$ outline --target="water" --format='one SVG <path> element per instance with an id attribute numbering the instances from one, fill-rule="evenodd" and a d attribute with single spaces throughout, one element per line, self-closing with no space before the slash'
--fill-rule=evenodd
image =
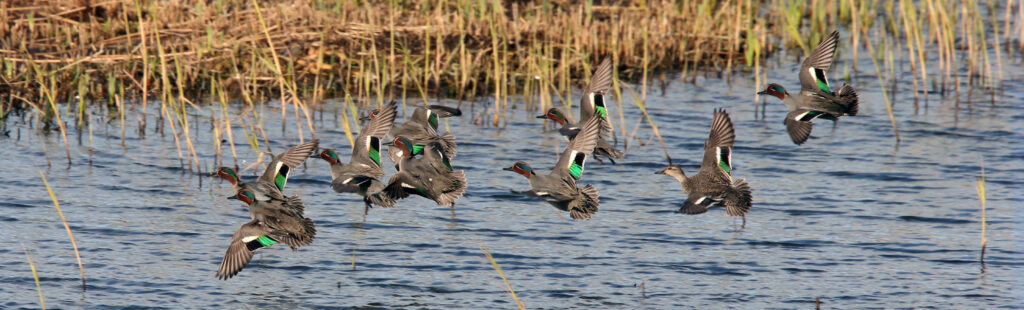
<path id="1" fill-rule="evenodd" d="M 40 134 L 29 122 L 9 120 L 10 137 L 1 137 L 0 229 L 7 242 L 0 249 L 0 308 L 37 308 L 38 298 L 24 248 L 32 255 L 48 306 L 65 308 L 130 307 L 187 308 L 345 308 L 355 306 L 409 308 L 515 308 L 512 300 L 481 248 L 488 248 L 527 308 L 811 308 L 818 297 L 826 308 L 1024 308 L 1019 208 L 1024 149 L 1020 147 L 1024 80 L 1018 63 L 1005 63 L 1005 88 L 993 105 L 980 89 L 958 102 L 935 95 L 915 113 L 908 85 L 900 85 L 894 110 L 903 141 L 897 147 L 874 75 L 855 76 L 862 104 L 860 116 L 843 118 L 834 131 L 828 121 L 816 121 L 813 139 L 799 148 L 790 142 L 782 123 L 786 107 L 770 99 L 765 120 L 754 113 L 752 78 L 740 75 L 731 81 L 700 79 L 694 84 L 672 81 L 664 92 L 652 89 L 647 106 L 676 162 L 691 174 L 696 171 L 714 107 L 728 108 L 736 129 L 735 176 L 746 178 L 753 188 L 754 204 L 743 229 L 720 208 L 695 217 L 673 213 L 685 198 L 676 180 L 654 173 L 667 163 L 649 128 L 642 126 L 620 165 L 589 163 L 582 184 L 595 184 L 601 195 L 600 212 L 590 221 L 575 222 L 542 201 L 511 192 L 529 189 L 524 177 L 500 169 L 525 159 L 539 169 L 552 166 L 565 142 L 518 105 L 505 129 L 476 126 L 473 119 L 486 111 L 487 99 L 462 105 L 466 115 L 448 123 L 460 143 L 455 165 L 466 172 L 471 185 L 454 212 L 419 197 L 402 200 L 396 209 L 373 209 L 364 220 L 361 199 L 331 192 L 326 162 L 315 158 L 290 179 L 288 193 L 302 196 L 319 232 L 314 243 L 294 253 L 281 245 L 260 251 L 248 267 L 227 282 L 213 277 L 234 230 L 249 218 L 238 202 L 225 200 L 232 186 L 208 174 L 215 166 L 208 106 L 191 121 L 202 123 L 192 133 L 204 170 L 202 174 L 180 169 L 172 135 L 151 133 L 139 140 L 131 126 L 123 146 L 117 121 L 105 125 L 94 115 L 91 164 L 88 133 L 69 132 L 74 165 L 66 167 L 60 134 Z M 83 293 L 71 244 L 39 178 L 44 173 L 57 194 L 81 251 L 89 289 Z M 984 266 L 978 262 L 980 235 L 979 201 L 974 187 L 983 157 L 987 182 L 989 244 Z M 279 113 L 270 105 L 264 122 L 275 153 L 298 142 L 292 117 L 281 133 Z M 347 139 L 331 113 L 315 124 L 323 146 L 348 151 Z M 768 78 L 796 88 L 796 63 L 785 57 Z M 631 101 L 625 101 L 626 130 L 631 131 L 640 114 Z M 238 144 L 243 167 L 258 157 L 249 146 Z M 236 126 L 233 137 L 243 142 L 244 130 Z"/>

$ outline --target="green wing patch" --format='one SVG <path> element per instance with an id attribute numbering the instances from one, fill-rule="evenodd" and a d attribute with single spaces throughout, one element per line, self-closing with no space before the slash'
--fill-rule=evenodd
<path id="1" fill-rule="evenodd" d="M 447 157 L 442 154 L 442 156 L 441 154 L 443 164 L 447 167 L 450 172 L 451 170 L 452 172 L 453 168 L 451 164 L 450 161 Z"/>
<path id="2" fill-rule="evenodd" d="M 278 172 L 275 177 L 274 181 L 275 185 L 279 190 L 283 190 L 286 184 L 289 171 L 290 167 L 281 163 Z"/>
<path id="3" fill-rule="evenodd" d="M 810 68 L 813 74 L 818 88 L 822 91 L 828 94 L 832 94 L 828 84 L 826 75 L 824 70 L 821 70 L 817 68 Z"/>
<path id="4" fill-rule="evenodd" d="M 277 241 L 271 238 L 264 235 L 261 235 L 255 239 L 245 243 L 248 250 L 251 251 L 278 243 Z"/>
<path id="5" fill-rule="evenodd" d="M 379 166 L 381 165 L 380 152 L 380 142 L 379 138 L 375 137 L 370 137 L 369 144 L 370 142 L 368 154 L 369 158 Z"/>
<path id="6" fill-rule="evenodd" d="M 577 153 L 574 157 L 568 168 L 569 173 L 573 176 L 574 179 L 579 180 L 584 169 L 584 163 L 586 158 L 586 154 L 582 153 Z"/>
<path id="7" fill-rule="evenodd" d="M 600 116 L 603 120 L 607 118 L 607 114 L 605 106 L 604 98 L 604 94 L 597 94 L 595 93 L 592 97 L 593 103 L 595 107 L 596 114 Z"/>
<path id="8" fill-rule="evenodd" d="M 727 148 L 719 148 L 718 155 L 719 153 L 718 160 L 718 165 L 722 170 L 728 174 L 731 174 L 731 168 L 730 157 L 731 149 Z"/>
<path id="9" fill-rule="evenodd" d="M 438 117 L 435 113 L 431 112 L 428 110 L 429 115 L 428 117 L 428 121 L 431 126 L 435 129 L 437 129 L 438 125 Z"/>

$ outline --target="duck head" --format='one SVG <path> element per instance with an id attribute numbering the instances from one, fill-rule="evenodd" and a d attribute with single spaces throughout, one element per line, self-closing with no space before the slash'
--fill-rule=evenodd
<path id="1" fill-rule="evenodd" d="M 557 122 L 561 125 L 564 125 L 567 121 L 567 120 L 563 113 L 557 108 L 550 108 L 545 114 L 537 116 L 536 118 L 547 118 Z"/>
<path id="2" fill-rule="evenodd" d="M 217 171 L 217 175 L 222 178 L 230 182 L 233 186 L 237 186 L 238 182 L 239 182 L 239 178 L 234 170 L 230 168 L 226 167 L 220 167 Z"/>
<path id="3" fill-rule="evenodd" d="M 767 86 L 766 90 L 756 93 L 759 95 L 769 95 L 777 97 L 781 100 L 785 100 L 786 96 L 788 96 L 788 92 L 786 91 L 784 87 L 776 83 L 772 83 Z"/>
<path id="4" fill-rule="evenodd" d="M 526 162 L 520 161 L 515 163 L 511 167 L 503 168 L 504 171 L 512 171 L 522 175 L 529 179 L 534 173 L 531 166 L 529 166 Z"/>
<path id="5" fill-rule="evenodd" d="M 674 165 L 670 165 L 662 170 L 655 172 L 655 174 L 662 174 L 674 177 L 676 179 L 680 182 L 685 182 L 687 178 L 681 167 Z"/>
<path id="6" fill-rule="evenodd" d="M 401 157 L 412 157 L 414 154 L 413 149 L 414 151 L 414 146 L 411 141 L 407 138 L 403 136 L 397 136 L 393 143 L 395 147 L 398 151 L 398 155 Z"/>
<path id="7" fill-rule="evenodd" d="M 361 121 L 365 121 L 374 119 L 380 111 L 380 109 L 372 109 L 370 113 L 365 116 L 360 118 L 359 120 Z"/>
<path id="8" fill-rule="evenodd" d="M 243 203 L 247 205 L 253 204 L 256 200 L 255 193 L 250 189 L 246 188 L 238 191 L 235 197 L 237 199 Z"/>
<path id="9" fill-rule="evenodd" d="M 328 162 L 329 164 L 334 165 L 340 163 L 340 161 L 337 154 L 336 153 L 333 149 L 324 149 L 320 152 L 319 157 Z"/>

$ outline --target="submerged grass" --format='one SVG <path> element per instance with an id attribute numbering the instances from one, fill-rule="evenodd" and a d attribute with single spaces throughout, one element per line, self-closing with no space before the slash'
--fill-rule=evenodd
<path id="1" fill-rule="evenodd" d="M 485 246 L 481 244 L 480 248 L 484 253 L 486 258 L 492 265 L 499 276 L 500 276 L 504 283 L 506 292 L 511 296 L 520 310 L 525 310 L 525 306 L 523 304 L 518 298 L 513 288 L 512 288 L 503 271 L 491 254 Z"/>
<path id="2" fill-rule="evenodd" d="M 49 195 L 51 198 L 61 220 L 68 234 L 75 253 L 76 259 L 80 269 L 83 292 L 86 289 L 86 282 L 84 274 L 84 269 L 77 245 L 71 230 L 61 210 L 59 202 L 47 181 L 44 174 L 40 171 L 40 175 Z"/>
<path id="3" fill-rule="evenodd" d="M 978 194 L 980 202 L 981 208 L 981 243 L 980 262 L 984 265 L 984 258 L 987 244 L 986 231 L 987 226 L 985 213 L 986 211 L 985 178 L 984 175 L 984 163 L 982 160 L 981 169 L 981 176 L 977 177 L 977 181 L 976 190 Z"/>
<path id="4" fill-rule="evenodd" d="M 27 262 L 28 262 L 36 285 L 41 309 L 46 309 L 39 278 L 36 269 L 29 253 L 28 249 L 23 246 L 23 249 L 25 253 Z"/>

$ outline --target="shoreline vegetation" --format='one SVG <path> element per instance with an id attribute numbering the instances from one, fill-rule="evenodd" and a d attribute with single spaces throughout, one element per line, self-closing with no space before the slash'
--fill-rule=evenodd
<path id="1" fill-rule="evenodd" d="M 615 105 L 629 99 L 642 108 L 651 79 L 665 84 L 665 72 L 681 72 L 681 80 L 695 83 L 698 76 L 730 77 L 733 72 L 753 73 L 757 87 L 765 85 L 763 62 L 767 56 L 786 49 L 803 58 L 824 35 L 838 28 L 843 34 L 839 59 L 853 59 L 831 73 L 849 82 L 858 70 L 858 54 L 868 53 L 879 79 L 855 81 L 882 89 L 889 112 L 896 83 L 912 82 L 917 108 L 919 95 L 926 104 L 929 94 L 958 94 L 964 85 L 991 91 L 993 100 L 1001 85 L 1003 59 L 1019 59 L 1024 41 L 1024 14 L 1020 1 L 871 0 L 667 1 L 515 1 L 511 0 L 385 1 L 316 0 L 310 1 L 214 0 L 208 1 L 78 0 L 9 0 L 0 4 L 0 127 L 11 114 L 37 116 L 44 130 L 59 130 L 67 148 L 67 126 L 89 127 L 88 108 L 99 107 L 109 123 L 120 123 L 124 138 L 126 124 L 136 122 L 140 138 L 150 131 L 172 131 L 183 167 L 197 165 L 189 133 L 191 117 L 209 116 L 219 139 L 228 140 L 235 156 L 231 125 L 242 125 L 247 142 L 257 151 L 266 140 L 260 115 L 269 100 L 280 102 L 282 117 L 291 108 L 299 135 L 314 134 L 312 112 L 328 110 L 341 117 L 345 133 L 357 132 L 358 108 L 382 105 L 392 99 L 417 105 L 433 98 L 485 101 L 486 113 L 473 119 L 480 125 L 503 126 L 511 99 L 525 101 L 529 110 L 573 104 L 572 92 L 602 58 L 611 58 L 618 77 L 633 84 L 616 81 L 612 91 Z M 248 104 L 251 115 L 228 115 L 227 103 Z M 149 104 L 159 105 L 158 124 L 146 125 Z M 325 98 L 337 98 L 344 106 L 322 107 Z M 627 129 L 621 107 L 617 121 Z"/>

